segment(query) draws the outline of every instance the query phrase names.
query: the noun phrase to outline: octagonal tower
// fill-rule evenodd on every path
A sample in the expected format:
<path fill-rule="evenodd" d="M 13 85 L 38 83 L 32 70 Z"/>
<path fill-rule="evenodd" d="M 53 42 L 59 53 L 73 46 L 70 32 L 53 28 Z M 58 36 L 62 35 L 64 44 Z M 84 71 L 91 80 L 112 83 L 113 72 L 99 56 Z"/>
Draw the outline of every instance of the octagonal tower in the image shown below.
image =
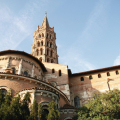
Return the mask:
<path fill-rule="evenodd" d="M 51 28 L 49 25 L 46 13 L 45 12 L 45 16 L 41 26 L 40 25 L 40 28 L 38 24 L 37 29 L 34 33 L 34 42 L 33 42 L 31 54 L 36 57 L 41 61 L 43 62 L 54 63 L 58 63 L 57 47 L 56 44 L 56 33 L 54 31 L 54 27 Z"/>

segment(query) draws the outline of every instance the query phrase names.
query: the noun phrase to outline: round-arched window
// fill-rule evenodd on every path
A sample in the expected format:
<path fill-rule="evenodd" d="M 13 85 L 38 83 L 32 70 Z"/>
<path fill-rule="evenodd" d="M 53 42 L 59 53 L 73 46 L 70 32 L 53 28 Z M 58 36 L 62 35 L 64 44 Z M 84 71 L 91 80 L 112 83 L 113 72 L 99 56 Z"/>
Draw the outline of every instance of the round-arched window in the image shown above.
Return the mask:
<path fill-rule="evenodd" d="M 24 71 L 24 75 L 28 76 L 28 72 L 26 71 Z"/>
<path fill-rule="evenodd" d="M 78 108 L 80 108 L 80 100 L 78 96 L 77 95 L 74 99 L 74 106 Z"/>

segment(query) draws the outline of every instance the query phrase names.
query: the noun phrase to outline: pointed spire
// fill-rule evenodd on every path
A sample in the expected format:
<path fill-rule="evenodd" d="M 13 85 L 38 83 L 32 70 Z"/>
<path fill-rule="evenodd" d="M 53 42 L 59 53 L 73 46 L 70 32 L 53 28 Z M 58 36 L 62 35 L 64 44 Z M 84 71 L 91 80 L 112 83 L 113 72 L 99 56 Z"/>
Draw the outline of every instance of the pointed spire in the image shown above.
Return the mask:
<path fill-rule="evenodd" d="M 49 25 L 47 17 L 47 13 L 45 11 L 45 16 L 41 26 L 44 26 L 49 27 Z"/>

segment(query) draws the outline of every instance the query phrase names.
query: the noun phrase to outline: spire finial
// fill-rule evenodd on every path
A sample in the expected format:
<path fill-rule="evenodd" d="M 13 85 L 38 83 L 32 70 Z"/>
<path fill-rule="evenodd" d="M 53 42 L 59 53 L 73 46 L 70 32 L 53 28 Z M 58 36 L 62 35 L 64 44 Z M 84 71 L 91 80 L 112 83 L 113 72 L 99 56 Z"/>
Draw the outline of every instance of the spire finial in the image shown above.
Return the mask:
<path fill-rule="evenodd" d="M 45 16 L 47 16 L 47 12 L 45 10 Z"/>

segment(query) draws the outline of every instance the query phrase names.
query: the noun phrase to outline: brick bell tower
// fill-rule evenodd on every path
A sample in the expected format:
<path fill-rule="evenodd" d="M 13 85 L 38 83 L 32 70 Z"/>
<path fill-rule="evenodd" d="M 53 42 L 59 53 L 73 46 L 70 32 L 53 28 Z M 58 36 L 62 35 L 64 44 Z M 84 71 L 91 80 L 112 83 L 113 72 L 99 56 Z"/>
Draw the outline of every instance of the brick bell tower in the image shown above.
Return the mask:
<path fill-rule="evenodd" d="M 45 13 L 45 16 L 41 26 L 40 25 L 40 28 L 38 24 L 37 29 L 38 30 L 34 31 L 34 41 L 32 45 L 32 49 L 31 54 L 36 57 L 42 62 L 55 63 L 59 64 L 58 63 L 57 47 L 56 44 L 56 33 L 54 31 L 54 27 L 51 28 L 49 25 L 47 17 L 47 13 Z"/>

